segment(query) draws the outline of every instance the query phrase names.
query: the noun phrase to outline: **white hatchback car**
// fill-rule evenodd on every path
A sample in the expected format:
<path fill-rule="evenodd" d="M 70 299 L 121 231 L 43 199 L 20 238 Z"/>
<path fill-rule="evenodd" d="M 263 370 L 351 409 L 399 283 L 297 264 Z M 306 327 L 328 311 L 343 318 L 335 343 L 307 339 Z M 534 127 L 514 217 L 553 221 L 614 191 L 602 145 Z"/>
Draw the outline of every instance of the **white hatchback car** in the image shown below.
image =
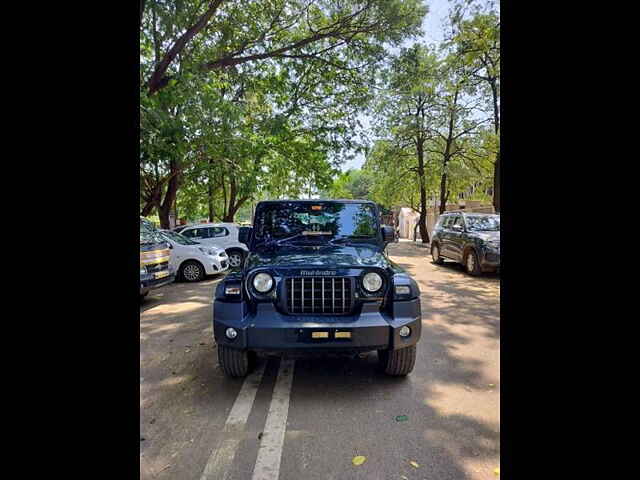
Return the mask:
<path fill-rule="evenodd" d="M 176 273 L 177 278 L 190 282 L 200 281 L 204 279 L 206 275 L 209 275 L 221 273 L 229 269 L 229 259 L 224 249 L 208 245 L 202 245 L 185 237 L 178 233 L 166 230 L 160 230 L 160 233 L 167 241 L 171 246 L 171 253 L 170 266 Z"/>
<path fill-rule="evenodd" d="M 202 244 L 222 248 L 228 253 L 230 267 L 236 268 L 241 266 L 248 253 L 248 249 L 246 245 L 239 242 L 238 237 L 239 228 L 237 224 L 231 223 L 207 223 L 203 224 L 194 224 L 181 229 L 180 234 L 192 240 Z"/>

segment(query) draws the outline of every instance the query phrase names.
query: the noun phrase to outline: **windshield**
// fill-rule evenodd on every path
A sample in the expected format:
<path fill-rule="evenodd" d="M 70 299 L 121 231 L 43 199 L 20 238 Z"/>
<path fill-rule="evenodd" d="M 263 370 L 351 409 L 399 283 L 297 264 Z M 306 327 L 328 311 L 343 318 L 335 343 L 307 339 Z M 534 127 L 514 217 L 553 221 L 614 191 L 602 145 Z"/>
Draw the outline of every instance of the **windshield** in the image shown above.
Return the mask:
<path fill-rule="evenodd" d="M 181 245 L 199 245 L 199 243 L 191 240 L 184 236 L 178 233 L 174 232 L 162 232 L 163 235 L 169 239 Z"/>
<path fill-rule="evenodd" d="M 164 240 L 157 231 L 149 226 L 142 222 L 140 224 L 140 244 L 146 244 L 159 243 L 164 242 Z"/>
<path fill-rule="evenodd" d="M 500 231 L 500 216 L 497 215 L 493 216 L 474 216 L 466 215 L 465 217 L 467 229 L 471 231 Z"/>
<path fill-rule="evenodd" d="M 255 222 L 257 240 L 273 240 L 287 239 L 295 236 L 297 241 L 306 241 L 310 239 L 325 239 L 335 237 L 365 238 L 372 239 L 376 238 L 378 223 L 374 207 L 370 204 L 322 203 L 282 203 L 276 204 L 267 204 L 257 212 Z"/>

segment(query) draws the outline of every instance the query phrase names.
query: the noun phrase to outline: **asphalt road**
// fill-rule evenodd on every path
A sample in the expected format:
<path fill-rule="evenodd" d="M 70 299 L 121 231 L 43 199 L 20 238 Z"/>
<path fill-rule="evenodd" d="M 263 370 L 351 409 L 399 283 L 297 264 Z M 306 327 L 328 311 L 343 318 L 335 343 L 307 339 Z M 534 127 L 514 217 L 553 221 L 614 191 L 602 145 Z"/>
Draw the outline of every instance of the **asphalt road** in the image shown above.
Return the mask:
<path fill-rule="evenodd" d="M 427 251 L 406 241 L 390 245 L 388 254 L 417 280 L 422 291 L 423 328 L 415 369 L 407 378 L 393 378 L 377 372 L 375 352 L 352 359 L 341 357 L 298 358 L 292 359 L 260 358 L 258 371 L 247 379 L 227 379 L 218 366 L 211 322 L 213 292 L 220 276 L 195 284 L 175 283 L 150 293 L 140 307 L 140 466 L 142 479 L 368 479 L 495 479 L 499 463 L 500 407 L 500 339 L 499 276 L 493 275 L 477 278 L 468 277 L 456 264 L 433 265 Z M 351 461 L 356 456 L 366 456 L 366 462 L 356 467 Z"/>

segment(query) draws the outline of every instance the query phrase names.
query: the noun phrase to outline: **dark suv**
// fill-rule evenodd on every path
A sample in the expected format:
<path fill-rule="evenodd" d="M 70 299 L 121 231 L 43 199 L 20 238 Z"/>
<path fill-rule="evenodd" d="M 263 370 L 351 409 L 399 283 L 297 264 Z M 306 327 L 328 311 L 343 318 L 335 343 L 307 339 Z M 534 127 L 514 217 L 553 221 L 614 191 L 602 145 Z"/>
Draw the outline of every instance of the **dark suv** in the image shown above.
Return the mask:
<path fill-rule="evenodd" d="M 382 370 L 391 375 L 406 375 L 412 371 L 416 356 L 416 346 L 421 334 L 420 292 L 417 284 L 404 270 L 388 259 L 384 252 L 386 245 L 394 240 L 394 228 L 380 225 L 379 209 L 374 202 L 355 200 L 284 200 L 260 202 L 256 208 L 253 227 L 241 227 L 240 240 L 251 250 L 239 271 L 229 274 L 216 288 L 214 305 L 213 330 L 218 349 L 219 363 L 226 374 L 234 377 L 245 376 L 251 369 L 258 352 L 274 353 L 291 352 L 344 352 L 353 353 L 377 350 Z"/>
<path fill-rule="evenodd" d="M 500 215 L 462 212 L 446 212 L 440 216 L 432 234 L 431 247 L 431 252 L 434 263 L 441 264 L 447 259 L 453 260 L 463 265 L 467 273 L 476 276 L 483 272 L 496 271 L 500 268 Z"/>

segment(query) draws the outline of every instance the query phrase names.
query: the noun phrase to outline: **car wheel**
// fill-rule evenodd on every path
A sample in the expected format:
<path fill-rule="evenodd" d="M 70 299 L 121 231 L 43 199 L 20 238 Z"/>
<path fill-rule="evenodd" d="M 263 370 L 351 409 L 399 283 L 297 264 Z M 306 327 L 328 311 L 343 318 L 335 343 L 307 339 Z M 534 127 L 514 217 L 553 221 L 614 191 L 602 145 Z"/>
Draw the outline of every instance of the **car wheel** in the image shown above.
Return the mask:
<path fill-rule="evenodd" d="M 465 271 L 470 275 L 474 276 L 478 276 L 482 273 L 480 267 L 480 266 L 476 252 L 472 249 L 467 251 L 467 252 L 464 258 L 464 263 Z"/>
<path fill-rule="evenodd" d="M 227 376 L 234 377 L 245 377 L 253 367 L 255 364 L 255 353 L 243 350 L 235 349 L 222 345 L 218 345 L 218 357 L 219 365 Z"/>
<path fill-rule="evenodd" d="M 193 261 L 187 261 L 182 264 L 180 268 L 180 277 L 188 282 L 194 282 L 201 281 L 205 276 L 205 272 L 204 268 L 200 263 Z"/>
<path fill-rule="evenodd" d="M 444 261 L 440 255 L 440 251 L 439 246 L 438 244 L 433 244 L 431 248 L 431 253 L 433 261 L 433 263 L 440 265 L 441 265 L 445 262 Z"/>
<path fill-rule="evenodd" d="M 241 266 L 244 259 L 244 253 L 240 250 L 231 250 L 227 252 L 228 256 L 229 265 L 234 268 L 240 267 Z"/>
<path fill-rule="evenodd" d="M 415 364 L 416 354 L 416 345 L 407 347 L 396 350 L 378 350 L 378 358 L 380 367 L 386 374 L 394 376 L 407 376 L 413 369 Z"/>

